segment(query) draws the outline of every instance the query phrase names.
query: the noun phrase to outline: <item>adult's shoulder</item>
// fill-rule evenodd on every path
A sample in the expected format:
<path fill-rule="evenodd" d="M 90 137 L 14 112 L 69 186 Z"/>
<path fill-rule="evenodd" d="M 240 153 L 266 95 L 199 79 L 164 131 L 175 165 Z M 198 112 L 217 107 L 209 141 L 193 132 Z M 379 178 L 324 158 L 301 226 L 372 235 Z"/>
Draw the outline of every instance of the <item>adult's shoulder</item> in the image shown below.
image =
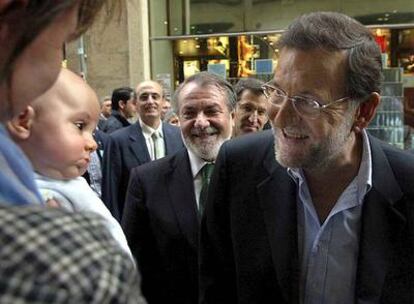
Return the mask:
<path fill-rule="evenodd" d="M 371 136 L 370 139 L 371 148 L 373 160 L 373 174 L 376 174 L 375 169 L 379 168 L 380 171 L 386 165 L 381 157 L 381 151 L 385 156 L 387 161 L 392 171 L 395 178 L 404 192 L 411 192 L 414 196 L 414 154 L 408 151 L 402 150 L 392 146 L 375 138 Z"/>
<path fill-rule="evenodd" d="M 264 155 L 274 150 L 274 138 L 272 130 L 267 130 L 263 131 L 244 135 L 228 141 L 224 144 L 222 149 L 225 150 L 225 153 L 234 156 L 240 156 L 246 158 L 256 158 L 263 159 Z"/>
<path fill-rule="evenodd" d="M 138 123 L 137 123 L 132 124 L 132 125 L 120 128 L 109 134 L 109 138 L 112 140 L 120 140 L 129 138 L 130 136 L 135 137 L 141 129 Z"/>

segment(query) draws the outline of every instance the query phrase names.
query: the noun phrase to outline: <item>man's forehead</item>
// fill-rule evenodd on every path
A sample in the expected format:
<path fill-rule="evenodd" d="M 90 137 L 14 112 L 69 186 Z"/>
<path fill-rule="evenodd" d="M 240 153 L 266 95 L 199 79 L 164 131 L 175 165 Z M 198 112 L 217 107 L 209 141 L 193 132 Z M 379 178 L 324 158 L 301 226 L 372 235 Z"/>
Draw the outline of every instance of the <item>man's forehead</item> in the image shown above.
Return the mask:
<path fill-rule="evenodd" d="M 139 94 L 151 92 L 155 92 L 160 93 L 162 92 L 162 88 L 161 87 L 158 83 L 154 82 L 147 82 L 139 85 L 138 85 L 137 89 L 137 93 Z"/>

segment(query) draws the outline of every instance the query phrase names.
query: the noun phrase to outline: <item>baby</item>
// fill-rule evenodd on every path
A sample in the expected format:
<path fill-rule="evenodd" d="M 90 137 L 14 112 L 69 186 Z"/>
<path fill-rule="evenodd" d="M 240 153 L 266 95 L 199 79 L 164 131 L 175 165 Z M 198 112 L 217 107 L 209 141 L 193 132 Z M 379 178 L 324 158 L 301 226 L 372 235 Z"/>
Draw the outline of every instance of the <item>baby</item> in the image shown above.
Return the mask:
<path fill-rule="evenodd" d="M 109 211 L 100 199 L 81 176 L 86 172 L 90 158 L 90 154 L 97 149 L 97 145 L 93 138 L 93 133 L 98 122 L 100 112 L 98 99 L 94 91 L 85 81 L 69 70 L 62 69 L 56 82 L 48 91 L 34 101 L 18 116 L 9 121 L 8 128 L 10 133 L 13 138 L 26 154 L 32 163 L 36 174 L 36 182 L 44 200 L 57 202 L 59 206 L 71 211 L 91 211 L 99 214 L 104 218 L 108 228 L 123 249 L 130 253 L 125 236 L 119 224 L 112 216 Z"/>

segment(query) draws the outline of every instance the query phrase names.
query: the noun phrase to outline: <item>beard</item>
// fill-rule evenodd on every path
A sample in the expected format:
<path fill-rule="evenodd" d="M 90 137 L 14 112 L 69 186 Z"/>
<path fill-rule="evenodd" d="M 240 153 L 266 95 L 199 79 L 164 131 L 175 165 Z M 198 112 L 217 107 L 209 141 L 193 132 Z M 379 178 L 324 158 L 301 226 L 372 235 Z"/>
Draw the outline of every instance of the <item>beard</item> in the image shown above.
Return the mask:
<path fill-rule="evenodd" d="M 283 137 L 282 131 L 276 132 L 273 126 L 275 158 L 277 162 L 279 162 L 283 167 L 300 168 L 310 170 L 323 170 L 329 166 L 333 160 L 337 158 L 339 154 L 343 151 L 349 140 L 351 134 L 352 124 L 352 118 L 347 116 L 344 121 L 337 129 L 332 132 L 331 136 L 327 137 L 324 141 L 317 143 L 311 143 L 308 147 L 304 147 L 302 151 L 293 156 L 281 146 L 279 146 L 277 132 Z M 305 134 L 303 128 L 290 128 L 297 131 L 301 134 Z"/>
<path fill-rule="evenodd" d="M 186 147 L 196 155 L 202 159 L 206 161 L 215 161 L 221 146 L 228 138 L 223 137 L 217 128 L 211 126 L 204 129 L 192 128 L 189 135 L 182 134 L 183 141 Z"/>

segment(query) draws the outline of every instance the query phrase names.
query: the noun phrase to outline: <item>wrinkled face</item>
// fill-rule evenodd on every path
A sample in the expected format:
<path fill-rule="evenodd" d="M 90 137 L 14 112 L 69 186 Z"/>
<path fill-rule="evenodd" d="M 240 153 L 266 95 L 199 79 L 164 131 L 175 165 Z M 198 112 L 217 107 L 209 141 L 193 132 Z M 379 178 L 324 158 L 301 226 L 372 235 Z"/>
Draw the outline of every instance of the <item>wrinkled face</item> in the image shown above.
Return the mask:
<path fill-rule="evenodd" d="M 232 131 L 232 116 L 227 105 L 225 92 L 214 86 L 200 87 L 194 83 L 189 83 L 182 90 L 179 97 L 179 118 L 182 135 L 186 146 L 197 155 L 204 160 L 211 161 L 215 160 L 222 144 L 231 137 Z"/>
<path fill-rule="evenodd" d="M 39 97 L 39 101 L 43 102 L 47 105 L 38 110 L 35 108 L 36 114 L 31 131 L 30 142 L 25 146 L 24 150 L 31 160 L 36 171 L 51 178 L 60 179 L 71 179 L 80 176 L 85 173 L 90 159 L 90 153 L 97 149 L 97 145 L 93 138 L 93 133 L 96 127 L 100 112 L 99 105 L 97 98 L 93 91 L 85 84 L 79 84 L 64 92 L 53 93 L 49 91 L 46 94 Z"/>
<path fill-rule="evenodd" d="M 238 102 L 236 106 L 235 115 L 235 136 L 239 136 L 245 134 L 262 130 L 264 125 L 267 121 L 266 106 L 267 102 L 265 96 L 262 94 L 256 94 L 246 88 L 242 93 Z"/>
<path fill-rule="evenodd" d="M 300 115 L 296 112 L 290 100 L 285 100 L 280 108 L 269 103 L 268 110 L 268 115 L 275 133 L 275 142 L 276 158 L 278 162 L 287 167 L 311 169 L 322 168 L 331 162 L 339 158 L 351 149 L 349 142 L 353 120 L 353 113 L 347 110 L 349 102 L 339 103 L 325 109 L 321 113 L 316 119 Z M 286 48 L 282 50 L 272 85 L 281 89 L 290 96 L 301 96 L 314 98 L 322 104 L 344 97 L 345 87 L 346 55 L 341 52 L 328 52 L 317 49 L 303 51 Z"/>
<path fill-rule="evenodd" d="M 30 102 L 43 93 L 54 83 L 59 73 L 63 56 L 63 48 L 64 42 L 70 40 L 71 35 L 75 32 L 77 24 L 78 4 L 71 9 L 62 13 L 36 37 L 16 60 L 11 77 L 11 86 L 7 88 L 5 83 L 1 84 L 0 95 L 2 99 L 0 108 L 1 112 L 9 114 L 2 114 L 3 117 L 11 117 L 21 112 Z M 16 34 L 12 32 L 11 35 Z"/>
<path fill-rule="evenodd" d="M 165 114 L 171 109 L 171 103 L 169 101 L 165 100 L 164 100 L 161 111 L 161 119 L 164 119 Z"/>
<path fill-rule="evenodd" d="M 111 100 L 104 100 L 102 104 L 101 111 L 101 112 L 104 116 L 108 118 L 111 114 L 112 110 L 111 105 Z"/>
<path fill-rule="evenodd" d="M 161 119 L 161 112 L 163 101 L 163 91 L 161 87 L 157 82 L 147 81 L 140 84 L 137 88 L 138 112 L 143 122 L 151 126 L 153 121 Z"/>

